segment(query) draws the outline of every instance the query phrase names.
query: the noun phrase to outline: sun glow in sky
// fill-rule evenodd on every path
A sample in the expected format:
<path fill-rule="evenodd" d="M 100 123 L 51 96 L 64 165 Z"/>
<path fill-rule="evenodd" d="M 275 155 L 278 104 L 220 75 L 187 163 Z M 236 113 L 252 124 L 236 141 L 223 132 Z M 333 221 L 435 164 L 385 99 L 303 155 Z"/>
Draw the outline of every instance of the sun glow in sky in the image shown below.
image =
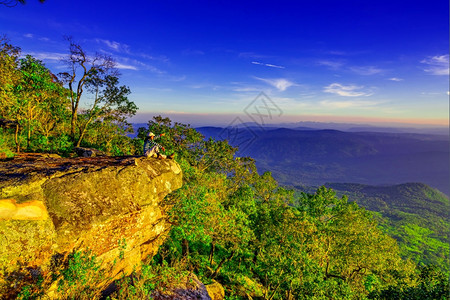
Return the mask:
<path fill-rule="evenodd" d="M 115 58 L 122 75 L 121 82 L 132 89 L 130 97 L 139 107 L 139 113 L 132 121 L 145 122 L 157 113 L 182 117 L 183 121 L 219 123 L 238 115 L 263 91 L 281 110 L 283 116 L 273 122 L 318 120 L 342 122 L 390 122 L 447 125 L 449 117 L 449 4 L 447 0 L 425 1 L 382 0 L 372 1 L 321 0 L 315 1 L 149 1 L 128 2 L 120 1 L 47 1 L 42 5 L 36 0 L 28 0 L 26 4 L 10 8 L 0 5 L 0 33 L 6 35 L 14 45 L 21 47 L 24 54 L 30 54 L 42 60 L 55 74 L 65 70 L 60 58 L 67 54 L 68 44 L 62 37 L 69 34 L 90 53 L 107 53 Z"/>

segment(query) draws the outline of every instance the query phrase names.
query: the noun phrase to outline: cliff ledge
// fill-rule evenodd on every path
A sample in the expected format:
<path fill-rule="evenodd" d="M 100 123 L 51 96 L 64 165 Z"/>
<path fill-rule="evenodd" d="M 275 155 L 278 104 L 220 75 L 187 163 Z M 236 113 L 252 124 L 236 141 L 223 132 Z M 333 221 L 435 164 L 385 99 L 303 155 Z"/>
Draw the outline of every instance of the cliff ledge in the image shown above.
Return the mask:
<path fill-rule="evenodd" d="M 76 251 L 92 251 L 98 258 L 111 276 L 105 280 L 105 284 L 125 273 L 130 274 L 135 266 L 139 267 L 141 259 L 156 253 L 170 227 L 165 212 L 167 208 L 162 203 L 163 197 L 182 186 L 182 174 L 179 166 L 174 160 L 161 160 L 133 157 L 62 158 L 50 155 L 38 155 L 26 154 L 7 160 L 0 161 L 0 278 L 21 266 L 26 266 L 46 272 L 56 257 Z"/>

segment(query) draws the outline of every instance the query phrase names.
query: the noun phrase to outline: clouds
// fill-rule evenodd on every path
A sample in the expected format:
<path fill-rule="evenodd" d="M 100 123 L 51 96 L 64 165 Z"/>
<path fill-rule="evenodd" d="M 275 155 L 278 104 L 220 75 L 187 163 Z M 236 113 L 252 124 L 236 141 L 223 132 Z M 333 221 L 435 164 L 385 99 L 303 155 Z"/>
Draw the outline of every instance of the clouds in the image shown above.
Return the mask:
<path fill-rule="evenodd" d="M 242 52 L 238 54 L 239 59 L 240 58 L 247 58 L 258 59 L 262 59 L 271 57 L 272 56 L 261 54 L 260 54 L 253 52 Z"/>
<path fill-rule="evenodd" d="M 130 70 L 137 70 L 139 69 L 135 66 L 124 64 L 118 62 L 116 63 L 116 67 L 117 69 Z"/>
<path fill-rule="evenodd" d="M 393 78 L 388 78 L 388 80 L 398 82 L 403 81 L 403 79 L 402 78 L 392 77 Z"/>
<path fill-rule="evenodd" d="M 447 54 L 448 55 L 433 56 L 429 56 L 422 60 L 421 63 L 426 65 L 426 66 L 423 70 L 428 73 L 432 75 L 449 75 L 449 55 Z"/>
<path fill-rule="evenodd" d="M 104 45 L 110 49 L 120 53 L 130 53 L 129 46 L 125 44 L 119 43 L 119 42 L 102 39 L 96 38 L 98 39 L 95 39 L 96 42 Z"/>
<path fill-rule="evenodd" d="M 170 60 L 165 56 L 153 56 L 149 54 L 145 53 L 134 52 L 129 45 L 115 41 L 100 38 L 96 38 L 91 41 L 93 41 L 107 48 L 101 50 L 99 51 L 109 55 L 113 57 L 116 62 L 116 68 L 122 70 L 141 71 L 145 72 L 146 71 L 156 74 L 161 75 L 166 74 L 166 72 L 157 67 L 152 64 L 148 63 L 149 60 L 162 62 L 166 63 Z"/>
<path fill-rule="evenodd" d="M 30 52 L 27 54 L 31 55 L 37 59 L 45 61 L 48 60 L 60 61 L 61 60 L 67 56 L 68 55 L 64 53 L 50 52 Z"/>
<path fill-rule="evenodd" d="M 280 91 L 284 91 L 288 88 L 292 86 L 298 86 L 297 84 L 288 80 L 283 78 L 273 79 L 268 79 L 256 77 L 254 77 L 254 78 L 264 82 L 276 88 Z"/>
<path fill-rule="evenodd" d="M 41 37 L 39 37 L 34 34 L 30 33 L 25 33 L 27 34 L 23 34 L 23 36 L 29 39 L 38 39 L 40 41 L 49 42 L 50 40 L 49 38 L 40 36 Z"/>
<path fill-rule="evenodd" d="M 326 60 L 319 60 L 317 63 L 318 65 L 327 67 L 331 70 L 336 71 L 343 71 L 353 73 L 358 75 L 367 76 L 379 74 L 383 73 L 386 71 L 383 69 L 375 66 L 369 65 L 363 66 L 353 65 L 349 65 L 346 61 L 342 60 L 332 60 L 334 59 L 329 60 L 325 59 Z"/>
<path fill-rule="evenodd" d="M 329 60 L 321 60 L 317 62 L 319 65 L 328 67 L 332 70 L 337 70 L 341 68 L 345 63 L 341 61 Z"/>
<path fill-rule="evenodd" d="M 359 100 L 349 101 L 342 101 L 322 100 L 324 101 L 320 101 L 320 105 L 326 108 L 331 109 L 342 109 L 347 108 L 345 109 L 354 108 L 370 108 L 374 106 L 378 105 L 383 102 L 371 101 L 363 101 Z"/>
<path fill-rule="evenodd" d="M 238 87 L 231 89 L 236 92 L 252 93 L 256 93 L 261 92 L 261 89 L 256 87 L 246 86 L 248 87 Z"/>
<path fill-rule="evenodd" d="M 325 92 L 335 94 L 340 96 L 349 97 L 367 96 L 371 96 L 373 93 L 364 89 L 364 86 L 348 85 L 344 85 L 337 83 L 333 83 L 323 88 Z"/>
<path fill-rule="evenodd" d="M 374 66 L 356 66 L 352 67 L 349 67 L 349 70 L 359 75 L 368 76 L 378 74 L 383 72 L 383 69 L 378 68 Z"/>
<path fill-rule="evenodd" d="M 268 67 L 277 68 L 283 69 L 286 67 L 272 64 L 263 63 L 255 61 L 252 61 L 251 63 L 256 65 L 260 65 Z"/>

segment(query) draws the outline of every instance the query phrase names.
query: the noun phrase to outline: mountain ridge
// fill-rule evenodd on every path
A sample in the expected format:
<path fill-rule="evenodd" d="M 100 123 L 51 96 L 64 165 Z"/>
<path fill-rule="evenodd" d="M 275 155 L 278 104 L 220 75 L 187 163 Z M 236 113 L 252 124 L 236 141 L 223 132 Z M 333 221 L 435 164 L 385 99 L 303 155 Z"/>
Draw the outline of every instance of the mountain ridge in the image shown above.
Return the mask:
<path fill-rule="evenodd" d="M 270 171 L 281 184 L 294 186 L 299 184 L 316 186 L 329 182 L 353 182 L 364 184 L 379 185 L 383 184 L 390 185 L 408 182 L 422 182 L 440 190 L 450 196 L 449 176 L 450 172 L 450 157 L 448 137 L 440 135 L 409 133 L 349 132 L 331 129 L 323 130 L 299 130 L 283 128 L 272 128 L 268 130 L 252 130 L 244 128 L 234 131 L 230 129 L 217 127 L 204 127 L 197 129 L 207 138 L 228 139 L 231 145 L 241 147 L 237 155 L 244 156 L 249 156 L 255 159 L 258 168 L 261 172 Z"/>

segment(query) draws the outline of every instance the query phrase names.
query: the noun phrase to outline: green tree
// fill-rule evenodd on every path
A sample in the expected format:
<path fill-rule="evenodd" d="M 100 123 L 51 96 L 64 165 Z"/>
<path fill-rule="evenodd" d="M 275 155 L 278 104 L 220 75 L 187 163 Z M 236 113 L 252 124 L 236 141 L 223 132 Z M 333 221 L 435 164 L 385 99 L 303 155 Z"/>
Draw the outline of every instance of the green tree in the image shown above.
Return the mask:
<path fill-rule="evenodd" d="M 20 60 L 20 66 L 21 78 L 15 87 L 17 96 L 16 104 L 12 109 L 15 119 L 22 123 L 26 129 L 26 133 L 27 149 L 30 149 L 31 135 L 38 127 L 48 136 L 50 131 L 55 127 L 57 120 L 63 117 L 66 101 L 66 94 L 65 90 L 55 77 L 45 66 L 42 62 L 28 55 L 25 58 Z"/>
<path fill-rule="evenodd" d="M 65 37 L 69 43 L 69 55 L 66 57 L 65 62 L 68 68 L 67 72 L 60 73 L 59 75 L 63 82 L 68 85 L 70 93 L 71 110 L 70 135 L 75 144 L 79 141 L 76 136 L 76 129 L 78 125 L 78 115 L 83 94 L 84 94 L 87 84 L 92 84 L 93 82 L 104 83 L 107 76 L 118 77 L 118 72 L 115 61 L 110 56 L 99 54 L 97 54 L 91 58 L 84 49 L 70 37 Z"/>
<path fill-rule="evenodd" d="M 87 80 L 87 86 L 94 96 L 94 103 L 83 113 L 84 117 L 79 126 L 80 133 L 75 146 L 79 147 L 89 126 L 93 121 L 100 120 L 109 124 L 116 124 L 117 126 L 130 127 L 132 126 L 127 122 L 127 118 L 133 116 L 137 110 L 137 106 L 126 97 L 130 94 L 130 89 L 125 86 L 118 86 L 119 80 L 116 76 L 107 75 L 106 77 L 102 78 L 95 76 L 92 77 Z"/>
<path fill-rule="evenodd" d="M 13 109 L 17 104 L 17 96 L 15 92 L 15 87 L 21 78 L 21 74 L 19 70 L 19 57 L 21 52 L 20 48 L 13 46 L 5 36 L 1 36 L 0 39 L 0 119 L 13 119 L 16 121 L 14 114 Z M 19 131 L 19 126 L 17 122 L 16 123 L 14 134 L 14 140 L 17 153 L 20 149 L 18 137 Z M 9 146 L 1 146 L 7 148 Z"/>
<path fill-rule="evenodd" d="M 382 232 L 378 227 L 371 214 L 353 202 L 348 202 L 347 197 L 337 198 L 333 190 L 321 186 L 314 195 L 304 194 L 300 201 L 299 210 L 304 214 L 306 219 L 314 225 L 309 239 L 311 258 L 317 262 L 324 275 L 324 281 L 331 281 L 341 284 L 348 284 L 354 294 L 367 294 L 372 289 L 379 288 L 383 285 L 394 284 L 408 279 L 415 269 L 410 262 L 401 259 L 396 241 Z M 373 283 L 368 286 L 368 280 Z M 380 285 L 374 287 L 375 282 Z"/>
<path fill-rule="evenodd" d="M 10 110 L 15 103 L 16 99 L 14 88 L 20 79 L 21 78 L 21 74 L 19 70 L 19 58 L 21 51 L 21 49 L 17 47 L 10 44 L 8 39 L 4 36 L 0 38 L 0 117 L 8 117 L 10 113 Z"/>

